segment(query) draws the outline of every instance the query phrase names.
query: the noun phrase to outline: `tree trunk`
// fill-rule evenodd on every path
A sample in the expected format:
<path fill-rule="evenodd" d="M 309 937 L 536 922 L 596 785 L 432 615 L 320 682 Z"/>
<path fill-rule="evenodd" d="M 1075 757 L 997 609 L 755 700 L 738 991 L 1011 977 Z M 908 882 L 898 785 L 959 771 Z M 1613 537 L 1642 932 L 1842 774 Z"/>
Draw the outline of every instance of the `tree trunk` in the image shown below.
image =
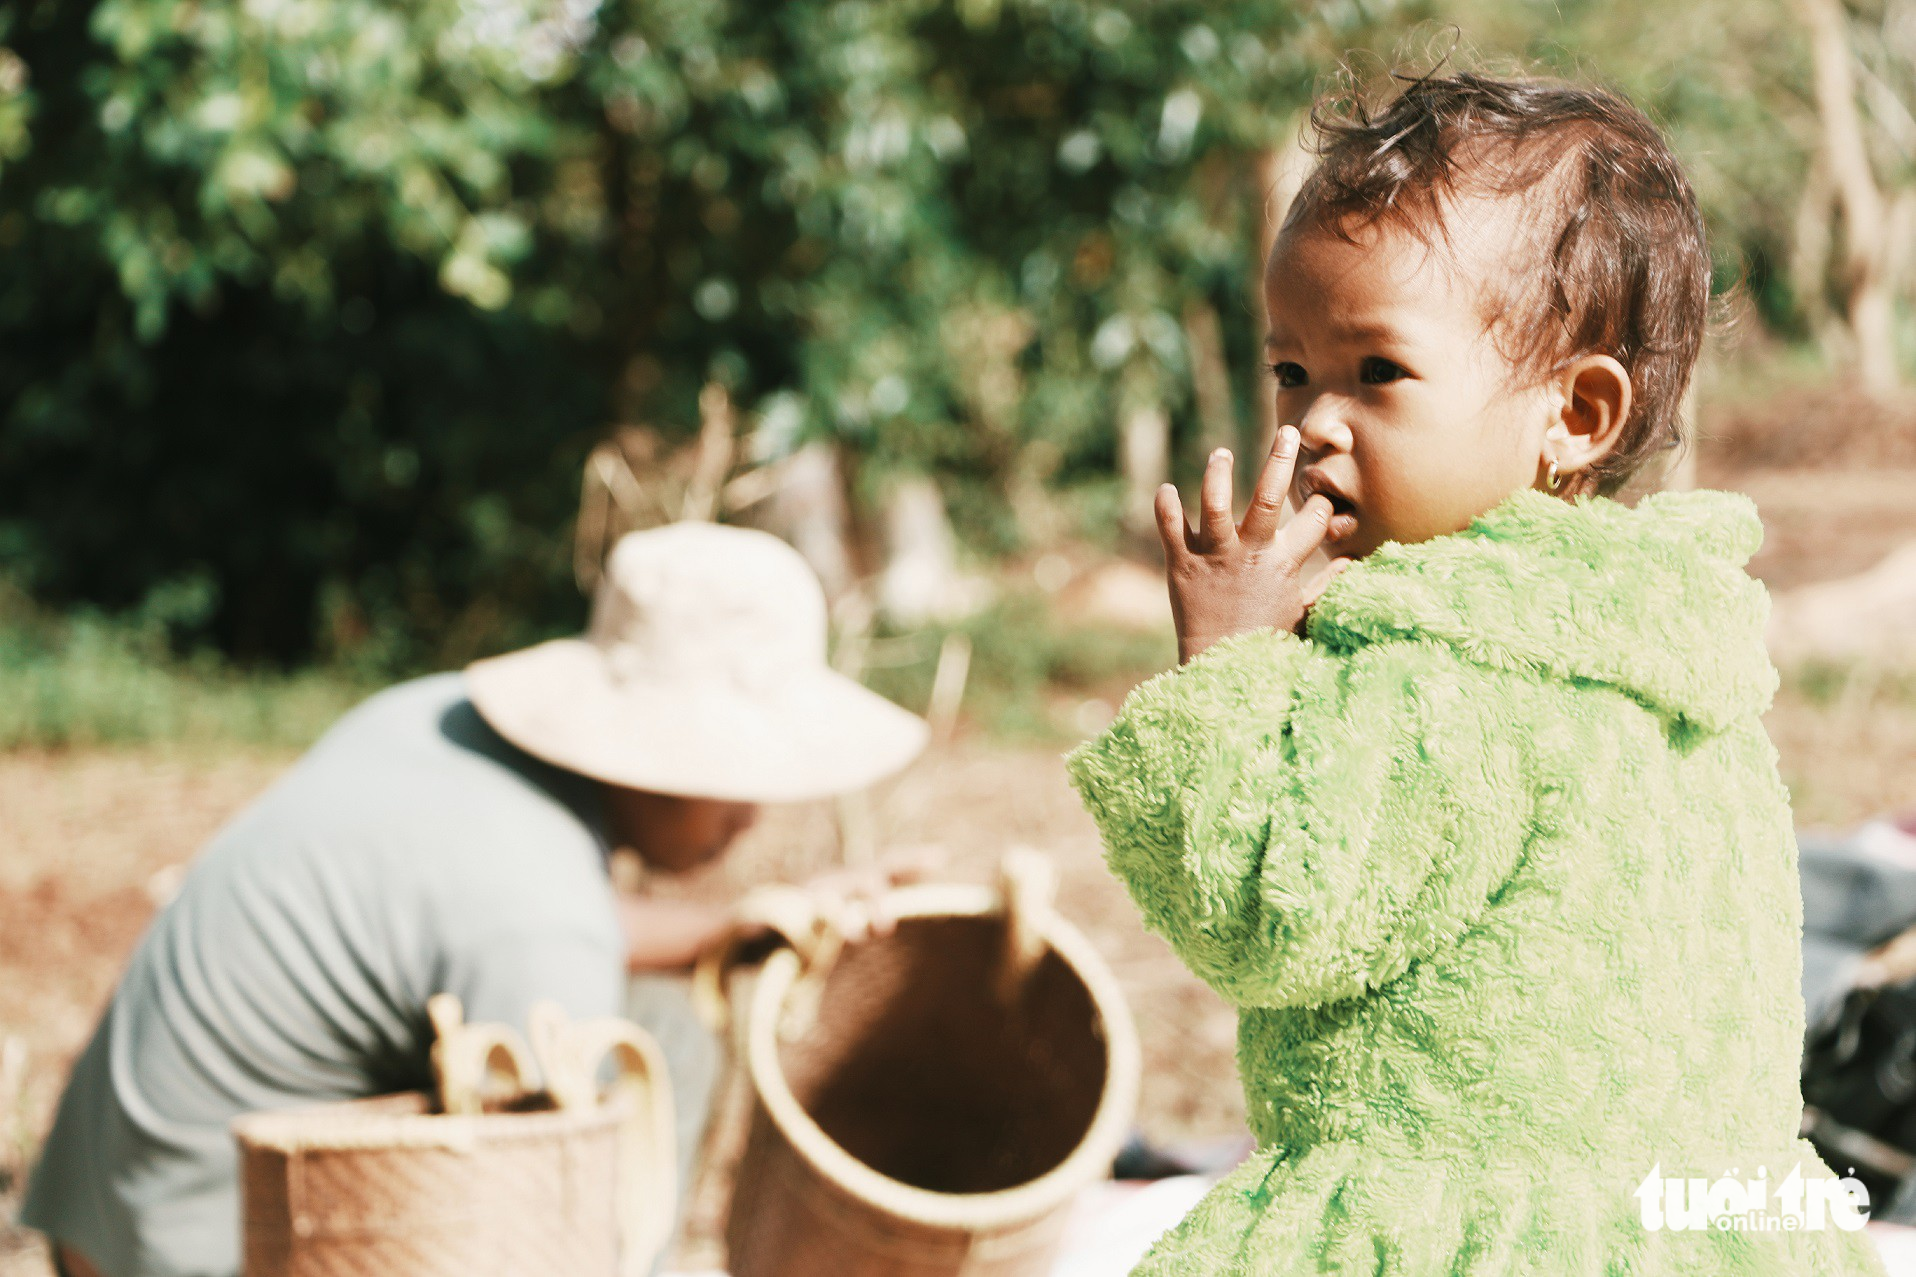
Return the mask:
<path fill-rule="evenodd" d="M 1194 300 L 1186 306 L 1183 318 L 1194 393 L 1199 415 L 1202 451 L 1205 456 L 1222 446 L 1239 452 L 1240 444 L 1219 318 L 1214 308 L 1203 302 Z"/>
<path fill-rule="evenodd" d="M 1865 389 L 1880 395 L 1895 391 L 1899 381 L 1894 340 L 1893 297 L 1887 268 L 1890 251 L 1886 211 L 1867 153 L 1862 118 L 1857 106 L 1853 58 L 1842 0 L 1799 0 L 1811 33 L 1817 105 L 1826 155 L 1844 221 L 1844 278 L 1847 319 L 1855 339 L 1858 370 Z"/>
<path fill-rule="evenodd" d="M 879 583 L 879 607 L 887 619 L 901 628 L 914 629 L 952 617 L 963 610 L 963 586 L 958 573 L 955 540 L 939 488 L 929 477 L 910 477 L 896 480 L 885 498 L 883 516 L 886 561 Z"/>
<path fill-rule="evenodd" d="M 1832 343 L 1830 328 L 1837 322 L 1828 303 L 1827 274 L 1833 246 L 1837 195 L 1826 158 L 1820 151 L 1812 156 L 1794 217 L 1788 275 L 1798 305 L 1811 330 L 1832 354 L 1840 343 Z"/>
<path fill-rule="evenodd" d="M 701 420 L 700 433 L 694 450 L 692 471 L 682 500 L 679 518 L 685 521 L 713 521 L 718 514 L 722 490 L 736 458 L 736 419 L 730 396 L 723 386 L 713 381 L 703 388 L 699 400 Z"/>
<path fill-rule="evenodd" d="M 851 521 L 838 454 L 833 445 L 815 440 L 777 463 L 777 484 L 767 500 L 751 511 L 750 524 L 778 535 L 793 545 L 817 573 L 828 597 L 834 606 L 856 585 L 857 569 L 851 543 Z"/>
<path fill-rule="evenodd" d="M 1162 408 L 1154 404 L 1145 403 L 1129 408 L 1122 421 L 1120 442 L 1121 462 L 1125 484 L 1124 529 L 1134 539 L 1155 544 L 1157 540 L 1155 502 L 1157 489 L 1169 479 L 1170 421 Z"/>
<path fill-rule="evenodd" d="M 1886 270 L 1890 290 L 1894 294 L 1907 294 L 1916 283 L 1911 271 L 1916 267 L 1916 189 L 1906 188 L 1898 192 L 1892 204 L 1888 218 L 1889 255 Z"/>
<path fill-rule="evenodd" d="M 1311 158 L 1303 147 L 1301 124 L 1288 130 L 1284 146 L 1262 152 L 1257 163 L 1257 184 L 1264 201 L 1258 267 L 1252 282 L 1253 311 L 1269 329 L 1263 298 L 1263 273 L 1274 241 L 1311 165 Z M 1256 395 L 1258 440 L 1254 455 L 1260 467 L 1274 443 L 1278 425 L 1274 382 L 1264 374 L 1260 353 Z M 1258 335 L 1261 346 L 1263 332 Z"/>

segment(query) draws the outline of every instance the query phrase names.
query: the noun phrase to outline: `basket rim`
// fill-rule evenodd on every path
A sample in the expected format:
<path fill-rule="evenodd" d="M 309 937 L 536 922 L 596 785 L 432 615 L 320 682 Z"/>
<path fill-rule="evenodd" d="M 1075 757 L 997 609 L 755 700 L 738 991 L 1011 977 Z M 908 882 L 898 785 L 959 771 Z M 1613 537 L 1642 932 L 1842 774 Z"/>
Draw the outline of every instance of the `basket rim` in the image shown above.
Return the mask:
<path fill-rule="evenodd" d="M 231 1133 L 242 1150 L 294 1155 L 330 1151 L 365 1151 L 388 1148 L 433 1148 L 464 1152 L 486 1147 L 614 1127 L 624 1118 L 627 1100 L 618 1094 L 589 1110 L 567 1109 L 471 1114 L 443 1114 L 430 1111 L 431 1096 L 422 1090 L 370 1096 L 284 1109 L 257 1111 L 240 1115 L 229 1123 Z M 416 1106 L 394 1101 L 417 1101 Z"/>
<path fill-rule="evenodd" d="M 1141 1053 L 1132 1016 L 1114 975 L 1083 932 L 1054 911 L 1048 911 L 1040 930 L 1044 940 L 1085 986 L 1106 1042 L 1106 1079 L 1090 1122 L 1072 1152 L 1048 1172 L 1013 1188 L 982 1193 L 948 1193 L 917 1187 L 878 1172 L 857 1159 L 827 1135 L 798 1102 L 779 1063 L 775 1028 L 785 998 L 800 974 L 800 959 L 787 947 L 766 960 L 751 998 L 746 1045 L 747 1065 L 758 1098 L 798 1154 L 838 1187 L 908 1220 L 929 1226 L 959 1229 L 994 1228 L 1033 1220 L 1067 1201 L 1074 1192 L 1104 1175 L 1126 1136 L 1136 1107 L 1141 1078 Z M 999 894 L 983 886 L 935 884 L 900 888 L 886 898 L 896 920 L 1002 915 Z"/>

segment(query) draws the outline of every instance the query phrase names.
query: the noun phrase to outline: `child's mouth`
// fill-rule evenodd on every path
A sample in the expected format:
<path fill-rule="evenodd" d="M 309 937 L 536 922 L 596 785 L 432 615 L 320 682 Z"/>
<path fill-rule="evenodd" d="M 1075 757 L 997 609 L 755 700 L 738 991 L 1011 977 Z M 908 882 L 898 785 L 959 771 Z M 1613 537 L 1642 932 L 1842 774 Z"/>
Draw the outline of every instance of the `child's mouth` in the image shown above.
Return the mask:
<path fill-rule="evenodd" d="M 1330 493 L 1324 493 L 1332 504 L 1332 512 L 1327 524 L 1326 541 L 1341 541 L 1355 532 L 1357 525 L 1357 518 L 1354 507 L 1351 502 L 1344 498 Z"/>
<path fill-rule="evenodd" d="M 1328 476 L 1313 467 L 1298 473 L 1294 481 L 1296 485 L 1294 495 L 1300 509 L 1314 496 L 1321 495 L 1330 503 L 1330 513 L 1326 525 L 1324 540 L 1328 542 L 1340 541 L 1352 535 L 1356 530 L 1358 521 L 1355 503 L 1332 486 Z"/>

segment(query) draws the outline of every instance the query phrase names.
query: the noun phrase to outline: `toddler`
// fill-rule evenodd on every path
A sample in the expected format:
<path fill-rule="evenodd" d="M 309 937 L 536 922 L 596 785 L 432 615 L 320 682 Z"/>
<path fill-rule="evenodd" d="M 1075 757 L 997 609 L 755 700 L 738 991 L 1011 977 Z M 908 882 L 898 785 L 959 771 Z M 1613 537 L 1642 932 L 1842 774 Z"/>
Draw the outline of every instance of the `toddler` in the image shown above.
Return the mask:
<path fill-rule="evenodd" d="M 1144 920 L 1241 1013 L 1238 1058 L 1258 1150 L 1158 1244 L 1138 1271 L 1156 1273 L 1548 1274 L 1554 1277 L 1880 1274 L 1859 1201 L 1799 1136 L 1800 905 L 1792 814 L 1761 719 L 1778 682 L 1762 641 L 1769 596 L 1743 569 L 1763 537 L 1752 502 L 1725 491 L 1656 492 L 1630 507 L 1615 497 L 1632 474 L 1680 442 L 1680 406 L 1705 326 L 1711 267 L 1693 191 L 1653 124 L 1618 97 L 1581 87 L 1463 75 L 1417 79 L 1386 105 L 1317 115 L 1318 157 L 1267 262 L 1268 355 L 1282 429 L 1241 521 L 1233 519 L 1229 453 L 1210 459 L 1193 530 L 1168 484 L 1157 499 L 1182 663 L 1135 690 L 1110 730 L 1071 755 L 1070 771 Z M 1305 582 L 1301 566 L 1321 546 L 1329 565 Z"/>

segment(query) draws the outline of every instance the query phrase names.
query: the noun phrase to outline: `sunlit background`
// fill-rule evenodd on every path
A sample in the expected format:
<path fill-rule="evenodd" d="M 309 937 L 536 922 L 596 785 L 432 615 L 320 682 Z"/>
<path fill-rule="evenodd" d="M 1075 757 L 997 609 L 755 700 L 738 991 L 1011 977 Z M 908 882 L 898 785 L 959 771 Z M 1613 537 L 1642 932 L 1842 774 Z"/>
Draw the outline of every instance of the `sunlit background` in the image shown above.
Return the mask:
<path fill-rule="evenodd" d="M 856 808 L 794 809 L 755 832 L 706 890 L 807 870 L 858 844 L 937 842 L 964 875 L 1014 841 L 1050 848 L 1065 866 L 1066 901 L 1117 965 L 1147 1032 L 1146 1128 L 1161 1138 L 1229 1135 L 1241 1121 L 1228 1011 L 1139 929 L 1056 765 L 1060 747 L 1103 726 L 1128 688 L 1174 655 L 1148 518 L 1150 492 L 1224 443 L 1252 456 L 1272 430 L 1255 273 L 1274 216 L 1306 166 L 1299 125 L 1341 63 L 1366 84 L 1396 65 L 1532 68 L 1617 86 L 1666 127 L 1703 200 L 1721 304 L 1691 408 L 1699 443 L 1664 480 L 1749 492 L 1768 529 L 1753 570 L 1772 587 L 1783 689 L 1768 720 L 1801 825 L 1839 827 L 1916 804 L 1916 797 L 1916 0 L 1324 0 L 783 0 L 23 0 L 0 8 L 0 1037 L 0 1216 L 9 1211 L 64 1074 L 142 925 L 202 840 L 356 699 L 390 681 L 579 629 L 601 551 L 620 531 L 683 516 L 754 523 L 793 539 L 832 592 L 839 666 L 937 720 L 942 742 L 927 761 Z M 42 1272 L 26 1238 L 0 1225 L 0 1272 Z M 711 1187 L 687 1246 L 715 1232 Z"/>

